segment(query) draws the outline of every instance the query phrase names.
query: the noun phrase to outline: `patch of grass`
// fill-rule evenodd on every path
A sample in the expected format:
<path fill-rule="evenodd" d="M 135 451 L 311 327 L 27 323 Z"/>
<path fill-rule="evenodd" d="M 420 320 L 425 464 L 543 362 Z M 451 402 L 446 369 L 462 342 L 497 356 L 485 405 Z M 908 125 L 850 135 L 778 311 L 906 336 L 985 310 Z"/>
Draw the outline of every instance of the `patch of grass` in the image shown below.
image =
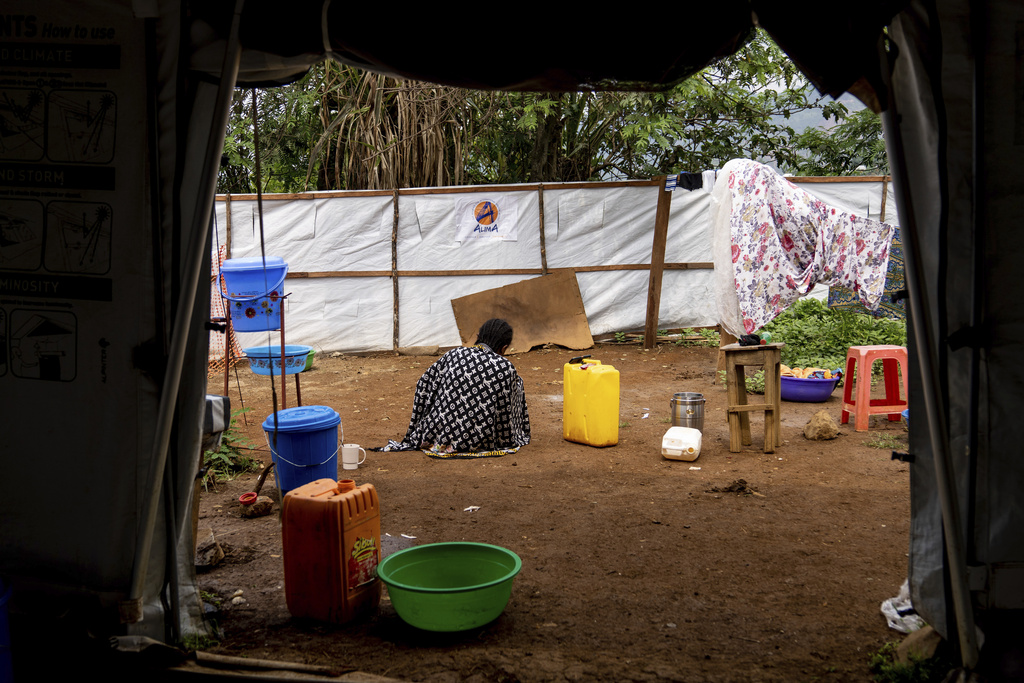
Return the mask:
<path fill-rule="evenodd" d="M 257 471 L 260 467 L 260 461 L 242 451 L 251 452 L 257 447 L 236 430 L 236 418 L 250 409 L 246 408 L 232 413 L 231 420 L 229 427 L 223 434 L 219 448 L 215 450 L 208 450 L 204 455 L 204 465 L 206 472 L 203 478 L 204 487 L 207 487 L 218 479 L 227 480 L 244 473 Z"/>
<path fill-rule="evenodd" d="M 218 607 L 222 604 L 222 599 L 216 594 L 208 591 L 200 590 L 200 597 L 203 602 L 207 603 L 216 607 Z"/>
<path fill-rule="evenodd" d="M 697 329 L 691 328 L 686 328 L 681 331 L 681 338 L 674 343 L 679 346 L 718 346 L 720 343 L 720 335 L 716 328 L 701 328 Z M 700 339 L 694 339 L 694 337 L 700 337 Z"/>
<path fill-rule="evenodd" d="M 752 376 L 748 376 L 745 380 L 746 386 L 746 390 L 748 394 L 759 394 L 763 395 L 765 392 L 764 370 L 761 370 Z M 727 372 L 723 370 L 718 372 L 719 380 L 723 386 L 727 385 Z"/>
<path fill-rule="evenodd" d="M 196 651 L 206 649 L 218 645 L 219 641 L 211 636 L 200 634 L 189 634 L 184 636 L 181 644 L 183 648 L 189 651 Z"/>
<path fill-rule="evenodd" d="M 897 450 L 906 447 L 906 444 L 899 435 L 883 432 L 877 434 L 869 440 L 864 442 L 865 446 L 885 450 Z"/>
<path fill-rule="evenodd" d="M 889 642 L 871 656 L 870 665 L 874 680 L 878 683 L 938 683 L 944 680 L 946 676 L 953 668 L 953 664 L 947 657 L 937 656 L 927 659 L 911 654 L 907 663 L 901 663 L 896 658 L 897 642 Z"/>
<path fill-rule="evenodd" d="M 625 428 L 630 427 L 630 423 L 627 421 L 623 421 L 619 423 L 619 428 Z"/>
<path fill-rule="evenodd" d="M 670 424 L 672 423 L 672 419 L 667 417 L 663 418 L 659 421 L 663 424 Z"/>

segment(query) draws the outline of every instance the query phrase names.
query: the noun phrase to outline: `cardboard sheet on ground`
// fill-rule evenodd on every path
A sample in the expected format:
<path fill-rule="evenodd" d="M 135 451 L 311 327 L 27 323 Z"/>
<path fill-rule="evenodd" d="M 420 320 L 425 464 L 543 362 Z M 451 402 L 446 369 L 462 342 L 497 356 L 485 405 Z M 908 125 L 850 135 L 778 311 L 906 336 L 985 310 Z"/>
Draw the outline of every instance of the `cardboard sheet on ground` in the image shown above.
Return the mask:
<path fill-rule="evenodd" d="M 503 318 L 512 325 L 514 332 L 511 353 L 524 352 L 535 346 L 552 343 L 574 350 L 592 348 L 593 341 L 574 270 L 561 270 L 539 277 L 450 300 L 461 339 L 464 344 L 474 343 L 479 327 L 490 318 Z"/>

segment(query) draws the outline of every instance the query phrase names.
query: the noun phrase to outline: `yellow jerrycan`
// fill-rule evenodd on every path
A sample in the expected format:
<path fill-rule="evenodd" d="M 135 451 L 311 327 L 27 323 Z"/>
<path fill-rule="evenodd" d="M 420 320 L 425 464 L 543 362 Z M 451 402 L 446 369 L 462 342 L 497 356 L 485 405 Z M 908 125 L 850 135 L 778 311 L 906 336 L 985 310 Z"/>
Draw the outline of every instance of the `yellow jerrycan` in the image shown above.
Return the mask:
<path fill-rule="evenodd" d="M 618 440 L 620 379 L 618 370 L 586 356 L 571 358 L 563 367 L 563 435 L 565 440 L 600 447 L 617 445 Z"/>

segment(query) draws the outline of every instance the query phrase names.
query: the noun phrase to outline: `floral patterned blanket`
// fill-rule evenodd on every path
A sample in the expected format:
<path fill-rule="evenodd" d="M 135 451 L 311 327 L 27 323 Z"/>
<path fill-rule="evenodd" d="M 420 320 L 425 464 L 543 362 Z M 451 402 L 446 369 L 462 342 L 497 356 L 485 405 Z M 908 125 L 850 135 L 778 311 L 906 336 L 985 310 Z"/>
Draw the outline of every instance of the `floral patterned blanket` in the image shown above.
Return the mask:
<path fill-rule="evenodd" d="M 412 414 L 406 435 L 401 442 L 390 440 L 384 451 L 409 450 L 424 450 L 433 458 L 494 457 L 516 452 L 520 447 L 529 443 L 531 431 L 524 390 L 524 383 L 511 361 L 483 346 L 453 348 L 430 366 L 417 383 Z"/>
<path fill-rule="evenodd" d="M 720 322 L 734 336 L 754 333 L 818 284 L 843 286 L 856 293 L 868 309 L 876 310 L 883 295 L 893 226 L 834 208 L 797 187 L 768 167 L 749 160 L 737 159 L 727 163 L 718 175 L 713 192 L 712 220 L 714 227 L 715 273 Z"/>

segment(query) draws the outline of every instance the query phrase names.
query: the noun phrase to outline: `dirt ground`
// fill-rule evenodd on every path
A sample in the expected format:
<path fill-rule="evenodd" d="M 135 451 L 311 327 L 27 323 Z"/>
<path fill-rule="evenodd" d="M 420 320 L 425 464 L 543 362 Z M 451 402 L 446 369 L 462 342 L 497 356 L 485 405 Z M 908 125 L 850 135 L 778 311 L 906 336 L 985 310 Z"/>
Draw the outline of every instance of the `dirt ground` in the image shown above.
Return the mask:
<path fill-rule="evenodd" d="M 783 403 L 781 447 L 773 454 L 763 453 L 763 420 L 753 413 L 753 445 L 729 453 L 725 387 L 716 382 L 717 349 L 661 346 L 654 350 L 610 344 L 596 346 L 592 356 L 622 372 L 619 445 L 600 449 L 562 439 L 562 365 L 577 352 L 547 347 L 511 357 L 526 385 L 533 441 L 514 455 L 491 459 L 435 460 L 420 452 L 372 453 L 353 477 L 358 484 L 371 482 L 379 492 L 385 553 L 408 544 L 466 540 L 495 544 L 514 550 L 524 561 L 504 614 L 486 627 L 458 634 L 429 634 L 404 625 L 385 596 L 376 614 L 347 626 L 294 620 L 286 609 L 279 513 L 256 519 L 242 519 L 237 496 L 253 488 L 256 474 L 221 483 L 201 496 L 200 526 L 210 527 L 227 555 L 221 565 L 199 574 L 200 589 L 221 602 L 215 616 L 224 637 L 213 653 L 329 666 L 339 672 L 356 670 L 411 681 L 868 681 L 870 654 L 902 635 L 888 628 L 879 605 L 897 594 L 906 573 L 909 524 L 908 465 L 891 459 L 891 449 L 866 445 L 883 434 L 905 440 L 904 425 L 873 416 L 870 432 L 858 433 L 846 424 L 834 441 L 807 441 L 802 428 L 822 408 L 839 422 L 841 388 L 825 403 Z M 376 448 L 405 435 L 416 380 L 435 358 L 388 355 L 318 356 L 312 369 L 300 375 L 303 405 L 329 405 L 341 414 L 345 442 Z M 696 462 L 670 461 L 660 455 L 661 439 L 671 424 L 671 396 L 678 391 L 701 392 L 707 400 L 702 452 Z M 243 364 L 231 382 L 232 408 L 246 405 L 248 425 L 239 424 L 251 442 L 266 443 L 259 425 L 271 411 L 269 378 L 253 375 Z M 211 394 L 223 391 L 223 377 L 210 379 Z M 294 380 L 288 377 L 288 406 L 295 406 Z M 272 475 L 263 491 L 276 494 Z M 258 456 L 270 463 L 265 444 Z"/>

